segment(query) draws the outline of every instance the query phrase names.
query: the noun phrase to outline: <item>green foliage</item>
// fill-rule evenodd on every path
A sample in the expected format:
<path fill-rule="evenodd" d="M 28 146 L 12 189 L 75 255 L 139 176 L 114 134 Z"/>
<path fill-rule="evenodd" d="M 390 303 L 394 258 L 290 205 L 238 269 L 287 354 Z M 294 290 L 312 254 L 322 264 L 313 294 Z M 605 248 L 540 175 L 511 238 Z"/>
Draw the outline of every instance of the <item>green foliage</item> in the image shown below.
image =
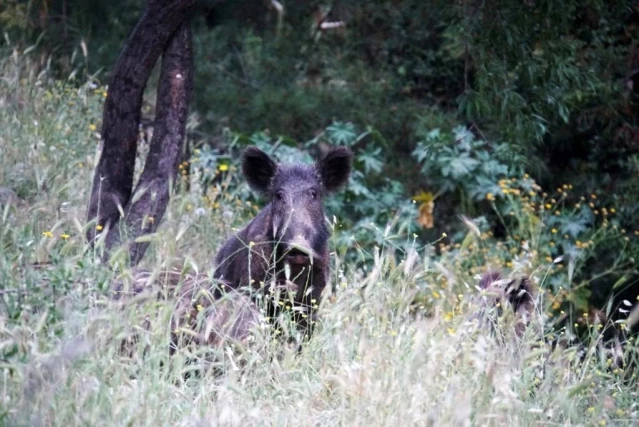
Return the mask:
<path fill-rule="evenodd" d="M 571 313 L 571 320 L 596 307 L 602 307 L 612 302 L 609 298 L 613 294 L 634 298 L 629 290 L 630 283 L 636 283 L 638 270 L 635 265 L 639 250 L 636 231 L 624 229 L 623 205 L 609 204 L 609 198 L 598 194 L 576 195 L 572 184 L 562 184 L 551 197 L 526 173 L 527 165 L 524 156 L 509 144 L 480 140 L 465 127 L 459 126 L 448 132 L 437 129 L 423 131 L 423 140 L 419 142 L 413 154 L 430 186 L 438 191 L 435 198 L 454 197 L 459 200 L 464 213 L 475 217 L 472 228 L 478 233 L 459 231 L 453 234 L 449 244 L 441 243 L 439 249 L 451 254 L 459 269 L 477 274 L 485 267 L 514 269 L 524 274 L 546 269 L 542 285 L 553 296 L 553 309 Z M 494 239 L 494 230 L 500 230 L 499 239 Z"/>
<path fill-rule="evenodd" d="M 421 167 L 421 172 L 437 190 L 439 195 L 449 193 L 458 196 L 460 200 L 477 201 L 493 198 L 499 191 L 498 181 L 509 176 L 522 175 L 525 168 L 525 160 L 515 147 L 506 143 L 493 143 L 479 139 L 468 129 L 463 126 L 458 126 L 450 131 L 444 131 L 440 129 L 425 130 L 421 131 L 422 139 L 418 142 L 413 155 Z M 466 204 L 466 208 L 473 208 Z"/>
<path fill-rule="evenodd" d="M 536 1 L 525 4 L 503 1 L 476 5 L 464 4 L 458 11 L 458 25 L 449 28 L 448 48 L 452 53 L 457 52 L 469 62 L 473 69 L 469 90 L 459 106 L 463 114 L 472 119 L 492 122 L 508 137 L 539 141 L 549 131 L 569 122 L 572 115 L 599 97 L 614 97 L 616 82 L 609 80 L 609 47 L 604 40 L 617 37 L 606 22 L 618 20 L 627 12 L 624 8 L 627 2 L 620 1 L 615 8 L 602 1 L 592 1 L 585 5 L 579 2 L 563 2 L 559 8 L 558 3 L 550 1 Z"/>
<path fill-rule="evenodd" d="M 65 173 L 84 168 L 95 153 L 98 141 L 96 136 L 97 126 L 106 90 L 91 82 L 79 86 L 60 81 L 49 82 L 45 74 L 34 75 L 29 68 L 32 64 L 34 52 L 21 55 L 15 50 L 12 55 L 0 58 L 0 69 L 5 77 L 0 82 L 0 120 L 13 125 L 3 127 L 3 132 L 0 136 L 0 156 L 8 162 L 0 171 L 0 186 L 10 187 L 19 197 L 31 200 L 48 188 L 55 185 L 61 171 L 51 169 L 50 161 L 58 162 Z M 64 184 L 59 191 L 72 193 L 72 189 Z M 73 160 L 66 163 L 60 160 Z M 78 139 L 84 143 L 78 144 Z"/>
<path fill-rule="evenodd" d="M 621 228 L 615 207 L 602 206 L 595 194 L 579 198 L 577 203 L 570 202 L 574 199 L 572 188 L 568 183 L 551 195 L 543 192 L 527 174 L 520 178 L 501 179 L 498 183 L 498 188 L 490 204 L 502 224 L 507 235 L 506 239 L 496 238 L 485 215 L 466 221 L 469 229 L 451 237 L 450 243 L 439 243 L 443 255 L 454 261 L 458 269 L 469 272 L 471 276 L 479 273 L 484 267 L 516 271 L 520 274 L 538 276 L 540 288 L 546 292 L 548 316 L 559 318 L 555 321 L 557 326 L 564 324 L 572 336 L 576 334 L 583 336 L 595 325 L 591 314 L 601 308 L 601 321 L 608 318 L 621 319 L 626 318 L 618 300 L 610 298 L 612 292 L 631 298 L 637 298 L 630 289 L 638 274 L 635 261 L 639 255 L 638 232 Z M 593 300 L 599 301 L 593 306 Z"/>
<path fill-rule="evenodd" d="M 14 46 L 23 51 L 33 51 L 39 57 L 33 67 L 39 72 L 45 72 L 55 78 L 73 78 L 78 75 L 84 78 L 105 67 L 110 70 L 126 38 L 137 21 L 141 8 L 141 3 L 135 0 L 120 0 L 116 2 L 101 2 L 89 3 L 79 0 L 29 0 L 8 0 L 0 3 L 0 25 L 4 38 L 0 40 L 0 48 L 4 44 Z"/>
<path fill-rule="evenodd" d="M 308 139 L 335 121 L 351 122 L 362 128 L 373 124 L 383 135 L 404 134 L 412 121 L 415 110 L 420 108 L 419 103 L 407 97 L 394 99 L 387 84 L 380 82 L 373 69 L 360 62 L 354 62 L 330 52 L 331 48 L 300 34 L 301 28 L 291 29 L 286 41 L 272 38 L 244 29 L 229 33 L 237 29 L 229 24 L 230 28 L 221 27 L 207 30 L 199 26 L 194 37 L 196 57 L 213 59 L 209 61 L 201 61 L 196 68 L 196 84 L 198 88 L 195 103 L 198 110 L 207 112 L 201 130 L 215 134 L 223 133 L 226 128 L 250 133 L 256 130 L 267 130 L 274 135 L 286 135 L 299 140 Z M 390 106 L 394 111 L 389 115 Z"/>

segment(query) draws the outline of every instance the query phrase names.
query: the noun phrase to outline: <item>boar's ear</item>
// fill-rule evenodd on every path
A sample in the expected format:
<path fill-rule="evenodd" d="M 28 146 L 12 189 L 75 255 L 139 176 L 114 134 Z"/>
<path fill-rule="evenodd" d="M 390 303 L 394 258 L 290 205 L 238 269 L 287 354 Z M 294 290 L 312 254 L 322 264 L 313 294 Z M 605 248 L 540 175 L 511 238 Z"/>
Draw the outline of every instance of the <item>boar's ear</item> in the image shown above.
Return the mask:
<path fill-rule="evenodd" d="M 347 182 L 351 171 L 352 153 L 347 147 L 338 147 L 333 149 L 320 161 L 319 161 L 317 166 L 321 176 L 323 186 L 326 192 L 329 193 L 337 190 Z"/>
<path fill-rule="evenodd" d="M 253 190 L 262 194 L 266 194 L 268 192 L 270 183 L 277 169 L 277 165 L 266 153 L 255 147 L 250 147 L 244 151 L 242 163 L 242 168 L 243 174 L 249 185 Z"/>

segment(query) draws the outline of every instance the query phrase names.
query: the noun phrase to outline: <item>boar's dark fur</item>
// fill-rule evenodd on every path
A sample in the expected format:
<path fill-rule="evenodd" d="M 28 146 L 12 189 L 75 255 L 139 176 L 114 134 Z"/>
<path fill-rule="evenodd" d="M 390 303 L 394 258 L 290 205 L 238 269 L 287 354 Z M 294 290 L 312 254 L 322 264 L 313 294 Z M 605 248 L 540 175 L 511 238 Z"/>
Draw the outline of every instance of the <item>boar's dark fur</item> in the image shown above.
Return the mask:
<path fill-rule="evenodd" d="M 318 305 L 329 276 L 329 258 L 328 239 L 330 234 L 322 203 L 323 197 L 337 190 L 347 182 L 351 170 L 352 154 L 349 149 L 341 147 L 331 149 L 324 158 L 311 165 L 294 164 L 290 165 L 278 164 L 261 150 L 251 147 L 244 152 L 242 163 L 243 174 L 252 189 L 270 201 L 251 222 L 225 242 L 216 256 L 216 279 L 235 289 L 250 287 L 267 297 L 274 296 L 266 307 L 268 316 L 275 317 L 279 311 L 279 305 L 272 302 L 280 290 L 293 291 L 292 304 L 294 318 L 303 331 L 308 331 L 315 315 L 313 308 Z"/>
<path fill-rule="evenodd" d="M 536 288 L 528 277 L 522 277 L 510 280 L 502 280 L 500 272 L 495 271 L 489 271 L 481 277 L 479 284 L 480 288 L 486 292 L 486 297 L 484 301 L 488 306 L 497 306 L 500 310 L 505 305 L 509 305 L 512 309 L 516 317 L 515 331 L 518 337 L 522 337 L 528 325 L 532 319 L 536 305 Z"/>

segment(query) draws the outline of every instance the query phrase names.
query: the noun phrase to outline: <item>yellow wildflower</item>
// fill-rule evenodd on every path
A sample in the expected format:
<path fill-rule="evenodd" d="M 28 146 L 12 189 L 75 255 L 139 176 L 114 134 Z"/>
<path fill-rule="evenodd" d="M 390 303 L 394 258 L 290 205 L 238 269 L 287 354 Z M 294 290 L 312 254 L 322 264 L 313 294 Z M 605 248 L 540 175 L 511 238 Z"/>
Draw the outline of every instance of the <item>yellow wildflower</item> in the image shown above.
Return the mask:
<path fill-rule="evenodd" d="M 53 237 L 53 233 L 50 231 L 46 231 L 41 234 L 45 237 L 49 237 L 49 238 Z"/>
<path fill-rule="evenodd" d="M 228 166 L 227 164 L 221 164 L 218 166 L 218 170 L 222 172 L 227 171 L 229 167 Z"/>

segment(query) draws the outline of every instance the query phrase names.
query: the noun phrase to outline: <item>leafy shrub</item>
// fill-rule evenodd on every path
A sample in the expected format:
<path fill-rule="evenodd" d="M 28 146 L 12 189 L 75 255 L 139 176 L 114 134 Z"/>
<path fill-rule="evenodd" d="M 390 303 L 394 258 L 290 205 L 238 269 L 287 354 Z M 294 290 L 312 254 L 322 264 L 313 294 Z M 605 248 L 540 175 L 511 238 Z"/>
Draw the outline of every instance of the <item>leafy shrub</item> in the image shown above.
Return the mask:
<path fill-rule="evenodd" d="M 478 275 L 488 268 L 514 270 L 518 274 L 535 274 L 549 301 L 548 313 L 572 324 L 592 325 L 593 313 L 598 312 L 604 317 L 623 318 L 622 299 L 636 297 L 629 289 L 638 279 L 635 261 L 639 255 L 639 231 L 625 229 L 619 213 L 625 207 L 611 204 L 600 194 L 576 195 L 572 184 L 565 183 L 549 195 L 525 172 L 528 165 L 523 154 L 508 144 L 480 140 L 464 126 L 458 126 L 451 131 L 427 130 L 413 153 L 430 185 L 437 194 L 425 193 L 421 196 L 427 203 L 439 197 L 449 203 L 451 197 L 459 201 L 457 213 L 469 215 L 474 219 L 466 221 L 472 231 L 449 226 L 453 233 L 438 244 L 438 250 L 455 265 L 457 271 L 467 271 L 466 283 L 476 281 Z M 434 301 L 433 295 L 440 295 L 441 291 L 428 292 L 427 300 Z"/>
<path fill-rule="evenodd" d="M 463 126 L 458 126 L 450 131 L 444 131 L 439 128 L 424 132 L 423 138 L 418 142 L 413 155 L 421 167 L 421 172 L 437 190 L 438 195 L 451 193 L 463 200 L 477 201 L 492 197 L 499 192 L 498 181 L 504 177 L 521 175 L 525 168 L 525 159 L 514 146 L 506 143 L 492 143 L 478 138 L 467 128 Z"/>
<path fill-rule="evenodd" d="M 517 178 L 500 179 L 489 203 L 506 230 L 506 239 L 496 238 L 486 215 L 464 220 L 468 228 L 440 242 L 438 248 L 442 258 L 454 266 L 455 271 L 461 272 L 462 283 L 476 283 L 480 274 L 489 269 L 510 271 L 512 275 L 532 275 L 543 293 L 542 306 L 548 318 L 557 318 L 548 324 L 571 335 L 588 335 L 591 328 L 605 326 L 610 319 L 622 321 L 626 318 L 628 302 L 625 298 L 633 299 L 637 297 L 636 292 L 628 292 L 637 279 L 635 260 L 639 254 L 639 232 L 622 229 L 616 217 L 617 209 L 600 205 L 595 194 L 580 198 L 579 203 L 569 203 L 573 186 L 567 184 L 554 194 L 546 194 L 528 175 Z M 452 298 L 464 289 L 456 286 L 439 289 L 428 288 L 416 299 L 422 306 L 431 304 L 444 297 Z M 596 262 L 603 253 L 607 263 Z M 593 298 L 593 292 L 600 292 L 600 298 Z M 440 272 L 435 280 L 446 279 Z"/>

